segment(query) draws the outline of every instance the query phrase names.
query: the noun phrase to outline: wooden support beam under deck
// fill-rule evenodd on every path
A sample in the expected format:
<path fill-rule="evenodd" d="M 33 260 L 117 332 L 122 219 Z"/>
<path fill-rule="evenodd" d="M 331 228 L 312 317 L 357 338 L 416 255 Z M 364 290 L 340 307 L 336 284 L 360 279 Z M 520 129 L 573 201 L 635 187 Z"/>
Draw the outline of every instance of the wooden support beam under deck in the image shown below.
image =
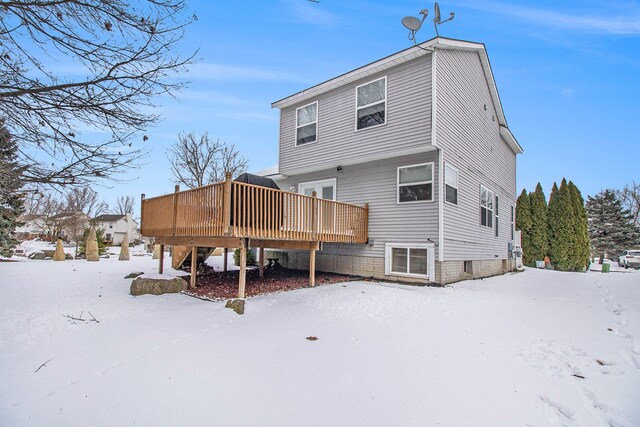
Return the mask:
<path fill-rule="evenodd" d="M 240 264 L 239 281 L 238 298 L 244 299 L 245 297 L 246 274 L 247 254 L 247 239 L 242 239 L 243 243 L 240 248 Z"/>
<path fill-rule="evenodd" d="M 309 267 L 310 281 L 310 286 L 313 287 L 315 286 L 315 278 L 316 258 L 316 251 L 317 250 L 313 249 L 310 252 L 310 263 Z"/>
<path fill-rule="evenodd" d="M 306 250 L 319 250 L 319 241 L 304 241 L 282 240 L 277 240 L 257 239 L 253 238 L 255 239 L 250 239 L 249 246 L 254 247 L 277 249 Z"/>
<path fill-rule="evenodd" d="M 164 246 L 165 245 L 161 244 L 159 246 L 159 268 L 158 270 L 159 274 L 163 274 L 164 254 Z"/>
<path fill-rule="evenodd" d="M 264 277 L 264 253 L 265 255 L 264 247 L 260 247 L 259 252 L 259 275 L 260 279 L 263 279 Z"/>
<path fill-rule="evenodd" d="M 226 272 L 228 271 L 228 248 L 224 247 L 223 271 Z"/>
<path fill-rule="evenodd" d="M 197 256 L 198 248 L 197 246 L 193 246 L 191 252 L 191 270 L 190 285 L 190 289 L 195 289 L 196 287 L 197 271 Z"/>
<path fill-rule="evenodd" d="M 190 237 L 176 236 L 159 236 L 155 238 L 157 243 L 169 245 L 189 246 L 208 247 L 214 247 L 237 248 L 242 245 L 243 238 L 235 237 L 206 237 L 194 236 Z"/>

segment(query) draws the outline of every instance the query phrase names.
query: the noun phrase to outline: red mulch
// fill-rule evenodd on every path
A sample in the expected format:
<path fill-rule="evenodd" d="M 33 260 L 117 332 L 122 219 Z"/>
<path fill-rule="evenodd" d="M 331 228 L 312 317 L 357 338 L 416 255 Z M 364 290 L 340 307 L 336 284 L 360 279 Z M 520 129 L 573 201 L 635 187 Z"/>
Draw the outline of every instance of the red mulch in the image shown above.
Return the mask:
<path fill-rule="evenodd" d="M 280 267 L 272 269 L 265 269 L 264 279 L 259 279 L 259 269 L 247 269 L 245 291 L 247 297 L 282 291 L 287 291 L 309 287 L 309 271 L 293 270 Z M 196 289 L 186 291 L 185 293 L 199 298 L 215 300 L 224 300 L 238 297 L 238 284 L 239 274 L 238 270 L 225 272 L 215 271 L 209 266 L 199 267 L 197 279 Z M 316 272 L 316 286 L 354 280 L 353 277 L 331 273 Z M 189 281 L 189 276 L 185 276 L 185 280 Z"/>

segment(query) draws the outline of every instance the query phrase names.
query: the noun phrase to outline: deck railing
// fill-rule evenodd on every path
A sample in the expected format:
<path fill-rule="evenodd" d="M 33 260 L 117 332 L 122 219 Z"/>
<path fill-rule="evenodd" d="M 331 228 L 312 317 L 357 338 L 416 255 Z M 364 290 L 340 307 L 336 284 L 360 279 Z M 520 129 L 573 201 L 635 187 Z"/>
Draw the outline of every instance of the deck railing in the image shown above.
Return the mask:
<path fill-rule="evenodd" d="M 299 194 L 233 181 L 229 178 L 224 182 L 162 196 L 142 200 L 141 235 L 152 237 L 244 237 L 277 240 L 312 241 L 355 243 L 365 243 L 368 238 L 368 208 Z"/>

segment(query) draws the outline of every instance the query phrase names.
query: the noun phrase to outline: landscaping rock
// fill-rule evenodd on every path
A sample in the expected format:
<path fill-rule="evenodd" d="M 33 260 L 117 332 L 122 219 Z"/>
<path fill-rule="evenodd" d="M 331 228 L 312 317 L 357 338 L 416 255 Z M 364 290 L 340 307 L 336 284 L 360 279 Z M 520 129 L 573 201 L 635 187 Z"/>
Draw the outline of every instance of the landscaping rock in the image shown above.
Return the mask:
<path fill-rule="evenodd" d="M 125 279 L 129 279 L 129 278 L 133 279 L 144 274 L 144 272 L 133 272 L 124 277 Z"/>
<path fill-rule="evenodd" d="M 159 295 L 167 293 L 177 293 L 186 290 L 188 287 L 188 282 L 183 279 L 178 277 L 162 279 L 154 278 L 137 277 L 132 282 L 130 290 L 131 295 L 141 295 L 146 294 Z"/>
<path fill-rule="evenodd" d="M 130 260 L 129 249 L 129 240 L 127 235 L 125 233 L 125 235 L 121 244 L 121 249 L 119 257 L 119 261 Z"/>
<path fill-rule="evenodd" d="M 92 227 L 90 230 L 89 235 L 86 241 L 86 257 L 87 261 L 99 261 L 100 256 L 99 255 L 98 243 L 97 241 L 95 228 Z"/>
<path fill-rule="evenodd" d="M 160 257 L 160 245 L 154 245 L 153 250 L 152 260 L 153 259 L 159 259 Z"/>
<path fill-rule="evenodd" d="M 59 238 L 56 243 L 56 248 L 53 255 L 53 260 L 56 261 L 64 261 L 66 260 L 65 253 L 63 247 L 63 243 L 61 239 Z"/>
<path fill-rule="evenodd" d="M 37 251 L 39 252 L 35 252 L 29 255 L 29 259 L 38 260 L 44 260 L 46 257 L 45 253 L 41 251 Z"/>
<path fill-rule="evenodd" d="M 69 254 L 70 253 L 65 253 L 65 260 L 72 260 L 74 259 L 73 255 Z"/>
<path fill-rule="evenodd" d="M 245 300 L 246 299 L 241 299 L 237 298 L 235 299 L 231 299 L 227 301 L 225 306 L 226 308 L 230 308 L 240 315 L 244 314 Z"/>

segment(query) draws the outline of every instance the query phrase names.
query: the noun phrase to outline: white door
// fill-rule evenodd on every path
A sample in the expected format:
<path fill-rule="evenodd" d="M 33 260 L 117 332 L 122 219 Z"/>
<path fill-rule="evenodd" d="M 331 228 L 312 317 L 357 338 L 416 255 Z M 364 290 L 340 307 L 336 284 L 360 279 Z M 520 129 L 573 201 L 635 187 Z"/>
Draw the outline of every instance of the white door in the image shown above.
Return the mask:
<path fill-rule="evenodd" d="M 299 185 L 299 193 L 304 195 L 311 196 L 314 191 L 316 192 L 318 198 L 336 201 L 336 178 L 325 180 L 301 183 Z"/>

